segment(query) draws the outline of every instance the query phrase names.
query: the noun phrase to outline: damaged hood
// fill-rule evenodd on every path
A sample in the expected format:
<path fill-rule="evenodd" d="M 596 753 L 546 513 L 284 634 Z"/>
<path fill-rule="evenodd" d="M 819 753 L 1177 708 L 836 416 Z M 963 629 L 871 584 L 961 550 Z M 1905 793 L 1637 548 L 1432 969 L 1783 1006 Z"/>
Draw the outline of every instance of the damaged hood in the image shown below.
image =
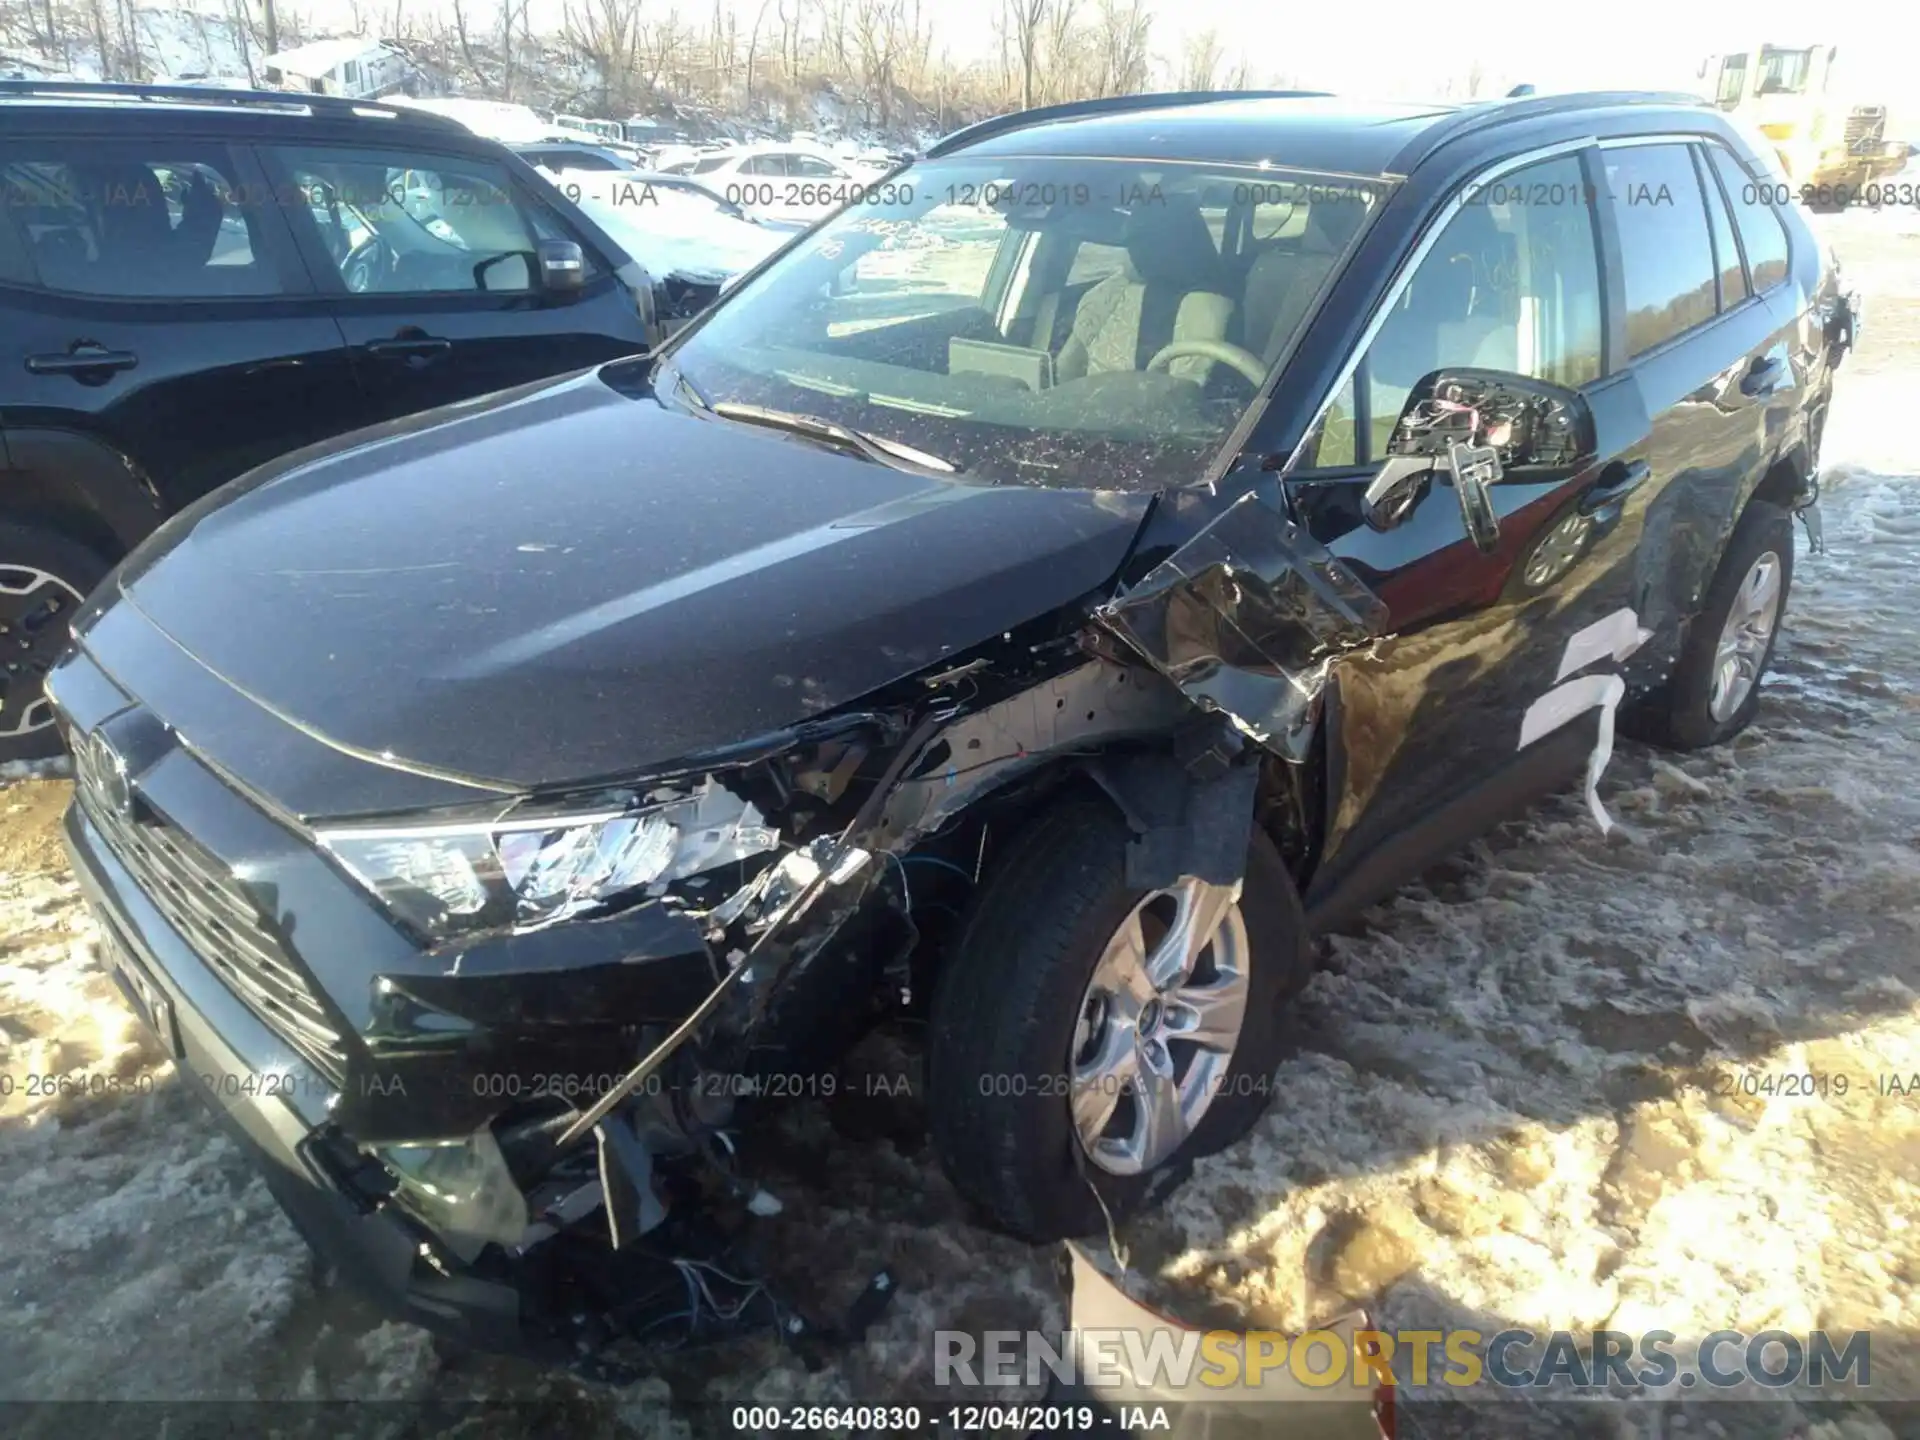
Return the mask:
<path fill-rule="evenodd" d="M 360 433 L 244 479 L 165 525 L 119 572 L 119 594 L 211 671 L 307 735 L 381 763 L 519 788 L 620 775 L 754 737 L 832 708 L 1105 585 L 1126 557 L 1149 503 L 1146 496 L 971 484 L 907 474 L 778 433 L 686 414 L 588 372 Z"/>

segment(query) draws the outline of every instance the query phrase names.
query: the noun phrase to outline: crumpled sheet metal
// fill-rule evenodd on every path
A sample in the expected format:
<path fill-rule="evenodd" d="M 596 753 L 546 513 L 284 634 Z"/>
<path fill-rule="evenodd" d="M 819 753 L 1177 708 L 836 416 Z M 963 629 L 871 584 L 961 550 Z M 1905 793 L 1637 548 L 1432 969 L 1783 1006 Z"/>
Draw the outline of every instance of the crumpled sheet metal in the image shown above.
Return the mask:
<path fill-rule="evenodd" d="M 1226 713 L 1247 736 L 1288 760 L 1303 760 L 1317 701 L 1326 681 L 1328 656 L 1364 644 L 1385 632 L 1389 610 L 1379 598 L 1309 534 L 1249 492 L 1129 590 L 1099 610 L 1098 618 L 1201 707 Z"/>

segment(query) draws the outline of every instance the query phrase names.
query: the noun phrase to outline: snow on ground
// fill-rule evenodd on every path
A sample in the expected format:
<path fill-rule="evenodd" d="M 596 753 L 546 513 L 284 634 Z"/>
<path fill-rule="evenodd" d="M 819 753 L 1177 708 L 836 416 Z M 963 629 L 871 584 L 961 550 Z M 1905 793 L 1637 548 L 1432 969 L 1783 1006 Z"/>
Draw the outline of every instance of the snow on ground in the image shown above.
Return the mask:
<path fill-rule="evenodd" d="M 1827 446 L 1828 555 L 1800 558 L 1782 651 L 1757 726 L 1731 749 L 1674 759 L 1623 744 L 1603 785 L 1619 830 L 1603 839 L 1571 795 L 1507 826 L 1332 940 L 1267 1119 L 1127 1235 L 1132 1258 L 1179 1307 L 1219 1306 L 1261 1325 L 1296 1326 L 1345 1297 L 1372 1297 L 1388 1321 L 1639 1330 L 1873 1328 L 1876 1389 L 1895 1398 L 1920 1398 L 1920 1095 L 1881 1095 L 1882 1077 L 1920 1073 L 1920 647 L 1911 574 L 1920 556 L 1920 444 L 1907 421 L 1920 375 L 1920 294 L 1914 217 L 1853 215 L 1826 225 L 1871 303 L 1865 349 L 1843 371 Z M 894 1268 L 900 1298 L 866 1343 L 812 1372 L 770 1338 L 662 1361 L 658 1379 L 612 1393 L 496 1358 L 449 1355 L 325 1285 L 260 1183 L 144 1040 L 107 979 L 55 837 L 66 781 L 10 774 L 0 810 L 0 1399 L 488 1401 L 487 1433 L 723 1434 L 734 1402 L 931 1400 L 927 1332 L 1060 1324 L 1050 1257 L 972 1228 L 912 1129 L 915 1105 L 803 1107 L 760 1141 L 758 1163 L 787 1207 L 769 1226 L 768 1262 L 833 1314 L 882 1263 Z M 1577 1406 L 1503 1417 L 1496 1432 L 1879 1436 L 1895 1433 L 1859 1410 L 1810 1429 L 1791 1404 L 1773 1401 L 1659 1422 L 1656 1406 L 1637 1407 L 1644 1431 Z M 273 1409 L 281 1433 L 393 1432 L 405 1411 Z M 1787 1073 L 1823 1077 L 1825 1095 L 1745 1094 Z M 6 1412 L 30 1433 L 78 1433 L 56 1409 Z M 862 1063 L 914 1070 L 910 1052 L 879 1044 Z M 189 1435 L 208 1411 L 174 1409 L 166 1433 Z M 29 1093 L 30 1076 L 76 1081 L 63 1093 Z M 1447 1431 L 1438 1408 L 1415 1427 Z"/>

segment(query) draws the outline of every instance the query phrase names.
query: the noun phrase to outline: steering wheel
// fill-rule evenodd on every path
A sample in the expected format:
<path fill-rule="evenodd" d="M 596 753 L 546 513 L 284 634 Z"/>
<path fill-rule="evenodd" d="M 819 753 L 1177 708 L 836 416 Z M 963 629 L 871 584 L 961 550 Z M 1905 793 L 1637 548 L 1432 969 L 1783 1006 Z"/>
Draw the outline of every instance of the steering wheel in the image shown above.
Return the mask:
<path fill-rule="evenodd" d="M 1208 339 L 1175 340 L 1162 347 L 1150 360 L 1145 368 L 1148 373 L 1166 368 L 1172 360 L 1186 356 L 1194 356 L 1213 360 L 1226 365 L 1245 378 L 1257 389 L 1265 383 L 1266 367 L 1260 359 L 1247 350 L 1224 341 Z"/>
<path fill-rule="evenodd" d="M 380 237 L 376 236 L 362 242 L 351 251 L 341 267 L 341 273 L 349 291 L 356 293 L 366 293 L 376 289 L 378 280 L 393 270 L 393 256 Z"/>

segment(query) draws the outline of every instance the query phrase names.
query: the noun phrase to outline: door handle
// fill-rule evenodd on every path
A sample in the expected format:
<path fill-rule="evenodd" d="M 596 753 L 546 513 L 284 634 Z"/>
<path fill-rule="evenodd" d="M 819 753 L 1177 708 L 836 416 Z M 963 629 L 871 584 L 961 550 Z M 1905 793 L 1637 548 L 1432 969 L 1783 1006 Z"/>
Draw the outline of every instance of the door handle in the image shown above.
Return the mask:
<path fill-rule="evenodd" d="M 425 361 L 437 358 L 450 352 L 453 343 L 446 338 L 416 336 L 394 338 L 370 342 L 365 348 L 368 354 L 382 358 L 396 358 Z"/>
<path fill-rule="evenodd" d="M 1603 471 L 1600 481 L 1583 496 L 1578 508 L 1581 514 L 1591 516 L 1603 510 L 1616 508 L 1651 477 L 1650 463 L 1643 459 L 1629 462 L 1615 462 Z"/>
<path fill-rule="evenodd" d="M 67 353 L 29 355 L 25 361 L 26 370 L 37 375 L 72 375 L 84 381 L 93 375 L 101 382 L 111 373 L 130 369 L 138 365 L 137 357 L 133 352 L 109 350 L 90 342 L 74 345 Z"/>
<path fill-rule="evenodd" d="M 1776 357 L 1767 357 L 1755 360 L 1743 377 L 1739 387 L 1742 394 L 1752 398 L 1771 394 L 1776 387 L 1782 371 L 1782 362 Z"/>

